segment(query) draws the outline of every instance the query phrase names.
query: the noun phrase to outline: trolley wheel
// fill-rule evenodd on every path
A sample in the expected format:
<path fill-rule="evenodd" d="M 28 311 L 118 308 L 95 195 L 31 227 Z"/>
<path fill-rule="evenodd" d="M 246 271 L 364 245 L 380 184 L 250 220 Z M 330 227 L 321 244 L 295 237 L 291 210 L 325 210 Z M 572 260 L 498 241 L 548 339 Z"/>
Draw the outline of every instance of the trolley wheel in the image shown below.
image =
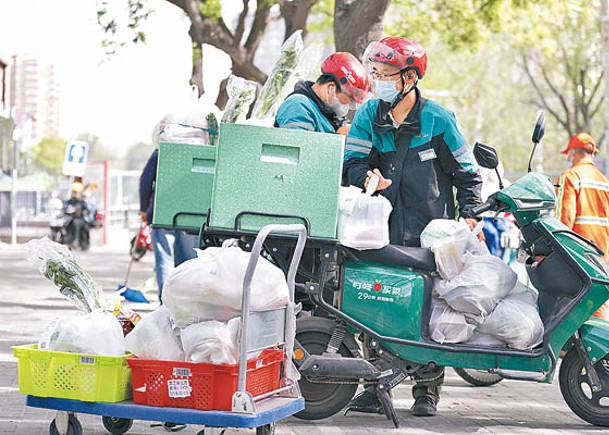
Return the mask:
<path fill-rule="evenodd" d="M 499 375 L 480 370 L 459 368 L 454 368 L 454 371 L 464 380 L 472 385 L 476 386 L 480 386 L 484 387 L 494 385 L 502 381 L 504 379 Z"/>
<path fill-rule="evenodd" d="M 559 374 L 559 384 L 561 392 L 565 401 L 571 410 L 586 422 L 599 426 L 609 426 L 609 354 L 604 357 L 593 365 L 597 373 L 602 386 L 601 392 L 592 392 L 584 365 L 576 349 L 574 348 L 568 351 L 561 364 Z"/>
<path fill-rule="evenodd" d="M 129 431 L 133 424 L 133 420 L 131 419 L 118 418 L 114 417 L 102 416 L 102 422 L 106 430 L 113 435 L 121 435 Z"/>
<path fill-rule="evenodd" d="M 49 435 L 82 435 L 82 427 L 79 421 L 76 416 L 70 414 L 69 416 L 67 432 L 60 432 L 57 427 L 57 424 L 55 418 L 51 423 L 49 429 Z"/>
<path fill-rule="evenodd" d="M 274 435 L 275 433 L 275 423 L 271 423 L 266 425 L 262 426 L 256 428 L 256 435 Z"/>

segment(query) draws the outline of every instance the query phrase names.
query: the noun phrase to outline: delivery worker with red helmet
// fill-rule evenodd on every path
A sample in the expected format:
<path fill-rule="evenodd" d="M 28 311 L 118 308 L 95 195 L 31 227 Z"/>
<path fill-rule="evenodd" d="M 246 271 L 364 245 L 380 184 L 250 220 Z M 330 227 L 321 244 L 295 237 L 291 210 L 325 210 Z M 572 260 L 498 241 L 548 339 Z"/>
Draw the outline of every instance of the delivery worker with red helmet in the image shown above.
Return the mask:
<path fill-rule="evenodd" d="M 370 80 L 368 72 L 358 59 L 348 52 L 336 52 L 327 57 L 323 62 L 321 68 L 321 74 L 315 83 L 308 81 L 300 81 L 295 86 L 294 92 L 289 95 L 280 106 L 276 115 L 275 126 L 279 127 L 305 130 L 319 132 L 347 134 L 348 126 L 346 116 L 350 109 L 355 110 L 358 104 L 362 104 L 368 96 L 370 89 Z"/>
<path fill-rule="evenodd" d="M 422 96 L 417 84 L 425 75 L 427 68 L 427 53 L 420 43 L 402 37 L 387 37 L 369 45 L 362 60 L 374 79 L 376 98 L 368 101 L 359 108 L 353 120 L 346 142 L 343 179 L 345 184 L 366 187 L 372 175 L 377 174 L 380 179 L 377 190 L 392 202 L 393 210 L 389 220 L 390 244 L 420 247 L 420 233 L 430 221 L 437 218 L 456 219 L 455 190 L 459 216 L 467 218 L 469 209 L 480 203 L 481 178 L 477 164 L 465 138 L 459 129 L 453 112 Z M 415 400 L 412 410 L 414 416 L 435 416 L 444 374 L 444 368 L 429 364 L 414 374 L 413 396 Z M 384 413 L 373 389 L 368 388 L 348 405 L 347 411 Z M 470 227 L 476 222 L 469 220 Z"/>
<path fill-rule="evenodd" d="M 571 137 L 566 148 L 561 152 L 567 156 L 570 168 L 561 173 L 558 179 L 556 191 L 557 198 L 556 207 L 556 218 L 576 233 L 594 242 L 604 253 L 604 261 L 609 260 L 609 180 L 594 164 L 594 156 L 598 151 L 594 140 L 588 133 L 580 132 Z M 606 303 L 593 316 L 609 319 Z"/>

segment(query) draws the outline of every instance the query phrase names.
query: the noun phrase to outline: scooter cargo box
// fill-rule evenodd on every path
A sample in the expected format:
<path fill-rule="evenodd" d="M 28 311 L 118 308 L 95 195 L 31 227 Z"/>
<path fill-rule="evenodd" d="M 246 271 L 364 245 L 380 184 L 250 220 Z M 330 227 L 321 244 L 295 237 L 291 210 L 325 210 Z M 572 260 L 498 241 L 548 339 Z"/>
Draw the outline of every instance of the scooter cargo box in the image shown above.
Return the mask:
<path fill-rule="evenodd" d="M 221 124 L 210 220 L 210 227 L 256 231 L 268 223 L 308 223 L 308 236 L 322 238 L 336 238 L 339 190 L 341 182 L 344 136 L 323 133 L 235 124 Z"/>
<path fill-rule="evenodd" d="M 211 203 L 212 190 L 217 147 L 208 145 L 161 142 L 159 146 L 159 151 L 155 193 L 155 202 L 152 225 L 182 229 L 198 230 L 203 223 Z"/>

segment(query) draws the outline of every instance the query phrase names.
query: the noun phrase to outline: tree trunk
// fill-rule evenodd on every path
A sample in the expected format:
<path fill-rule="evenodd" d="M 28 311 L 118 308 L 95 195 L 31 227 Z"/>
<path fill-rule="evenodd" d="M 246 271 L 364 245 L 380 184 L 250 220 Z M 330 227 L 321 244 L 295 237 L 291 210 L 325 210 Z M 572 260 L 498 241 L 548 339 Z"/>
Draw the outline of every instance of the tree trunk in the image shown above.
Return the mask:
<path fill-rule="evenodd" d="M 380 39 L 383 31 L 382 26 L 382 21 L 391 0 L 336 0 L 334 14 L 334 34 L 336 51 L 345 51 L 350 52 L 360 59 L 366 48 L 371 41 Z"/>
<path fill-rule="evenodd" d="M 285 26 L 284 43 L 297 29 L 302 29 L 302 34 L 303 40 L 306 35 L 306 24 L 311 9 L 318 0 L 300 0 L 296 1 L 290 0 L 278 0 L 281 12 L 285 22 Z"/>
<path fill-rule="evenodd" d="M 192 25 L 189 31 L 191 37 L 192 55 L 192 69 L 190 83 L 192 85 L 196 85 L 198 88 L 199 96 L 205 92 L 203 81 L 203 59 L 202 46 L 198 43 L 197 43 L 193 37 L 194 33 Z"/>

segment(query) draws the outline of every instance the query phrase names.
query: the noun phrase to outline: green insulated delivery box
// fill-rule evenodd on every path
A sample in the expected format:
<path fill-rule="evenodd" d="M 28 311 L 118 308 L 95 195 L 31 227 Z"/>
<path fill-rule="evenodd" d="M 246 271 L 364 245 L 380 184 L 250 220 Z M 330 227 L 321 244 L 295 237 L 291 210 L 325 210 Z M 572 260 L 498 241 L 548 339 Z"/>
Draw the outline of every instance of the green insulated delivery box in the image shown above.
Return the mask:
<path fill-rule="evenodd" d="M 344 144 L 344 136 L 306 131 L 235 124 L 221 124 L 211 209 L 210 227 L 257 231 L 263 226 L 270 223 L 300 223 L 304 221 L 294 218 L 283 218 L 255 215 L 259 213 L 304 217 L 310 222 L 309 236 L 321 238 L 335 238 L 338 216 L 338 198 L 341 179 Z M 248 212 L 239 217 L 235 220 L 242 212 Z"/>
<path fill-rule="evenodd" d="M 212 190 L 217 147 L 208 145 L 160 142 L 159 149 L 155 194 L 155 201 L 153 217 L 153 225 L 183 229 L 199 229 L 203 223 L 211 203 Z"/>

